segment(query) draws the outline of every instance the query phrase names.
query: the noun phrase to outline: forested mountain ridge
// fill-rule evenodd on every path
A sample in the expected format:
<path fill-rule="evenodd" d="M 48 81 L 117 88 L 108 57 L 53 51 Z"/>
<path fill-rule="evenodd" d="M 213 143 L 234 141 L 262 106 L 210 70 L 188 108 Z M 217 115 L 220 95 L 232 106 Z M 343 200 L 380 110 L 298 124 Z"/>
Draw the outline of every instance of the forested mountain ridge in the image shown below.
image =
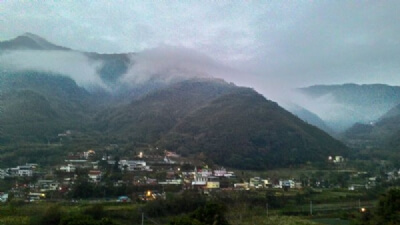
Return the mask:
<path fill-rule="evenodd" d="M 323 160 L 330 155 L 345 155 L 347 148 L 342 144 L 317 128 L 304 122 L 282 108 L 274 102 L 267 100 L 261 95 L 251 89 L 245 88 L 239 88 L 218 98 L 196 111 L 192 113 L 179 123 L 160 142 L 168 148 L 176 149 L 183 154 L 195 154 L 204 153 L 208 158 L 225 165 L 249 169 L 271 168 L 278 166 L 285 166 L 302 164 L 308 161 Z"/>
<path fill-rule="evenodd" d="M 354 84 L 345 84 L 341 85 L 317 85 L 299 89 L 297 90 L 309 99 L 316 111 L 312 111 L 323 119 L 326 124 L 337 132 L 342 132 L 356 123 L 365 123 L 376 122 L 382 116 L 392 108 L 400 103 L 400 87 L 381 84 L 366 84 L 362 85 Z"/>
<path fill-rule="evenodd" d="M 0 141 L 5 144 L 14 143 L 49 143 L 58 139 L 57 135 L 67 130 L 78 131 L 87 142 L 74 144 L 84 148 L 91 148 L 93 143 L 106 144 L 110 141 L 123 143 L 127 146 L 133 146 L 135 142 L 144 145 L 154 145 L 170 150 L 177 151 L 183 155 L 202 159 L 212 163 L 238 168 L 259 169 L 302 164 L 310 161 L 325 160 L 328 155 L 346 155 L 347 147 L 317 128 L 302 121 L 273 102 L 268 100 L 254 90 L 237 86 L 219 79 L 187 76 L 183 79 L 163 79 L 162 73 L 135 85 L 121 85 L 121 78 L 128 70 L 132 63 L 132 54 L 103 54 L 78 52 L 78 55 L 67 55 L 67 60 L 83 54 L 95 61 L 99 59 L 95 73 L 89 69 L 79 74 L 72 74 L 70 69 L 67 75 L 39 69 L 18 69 L 0 68 Z M 34 52 L 30 56 L 35 55 L 36 51 L 77 52 L 70 49 L 57 46 L 31 34 L 26 34 L 8 42 L 2 42 L 0 46 L 7 54 L 11 51 L 23 49 Z M 72 78 L 82 81 L 93 80 L 105 86 L 104 90 L 85 88 Z M 61 65 L 68 67 L 68 61 Z"/>

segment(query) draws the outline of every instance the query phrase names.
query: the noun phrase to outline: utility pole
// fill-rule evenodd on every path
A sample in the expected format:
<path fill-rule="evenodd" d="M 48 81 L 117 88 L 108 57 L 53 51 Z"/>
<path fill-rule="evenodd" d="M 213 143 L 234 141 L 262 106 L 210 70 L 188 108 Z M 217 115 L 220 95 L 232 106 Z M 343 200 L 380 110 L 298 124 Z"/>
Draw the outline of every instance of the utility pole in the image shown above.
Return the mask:
<path fill-rule="evenodd" d="M 144 213 L 142 211 L 142 218 L 141 225 L 144 225 Z"/>

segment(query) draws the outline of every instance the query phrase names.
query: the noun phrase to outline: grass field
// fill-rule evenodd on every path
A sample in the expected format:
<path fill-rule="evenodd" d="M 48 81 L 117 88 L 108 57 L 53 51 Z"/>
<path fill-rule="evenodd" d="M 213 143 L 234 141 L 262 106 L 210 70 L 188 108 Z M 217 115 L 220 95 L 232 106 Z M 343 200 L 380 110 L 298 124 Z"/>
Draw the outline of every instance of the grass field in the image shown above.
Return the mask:
<path fill-rule="evenodd" d="M 329 225 L 349 225 L 350 223 L 351 222 L 347 220 L 343 220 L 339 218 L 321 218 L 317 219 L 313 219 L 312 221 L 318 223 L 318 224 Z"/>
<path fill-rule="evenodd" d="M 202 198 L 223 202 L 226 206 L 226 217 L 231 225 L 270 224 L 285 224 L 314 225 L 318 224 L 325 225 L 348 225 L 349 221 L 337 219 L 353 218 L 358 213 L 360 207 L 372 208 L 376 205 L 376 201 L 365 200 L 365 193 L 354 191 L 349 191 L 345 189 L 321 189 L 317 190 L 291 189 L 287 192 L 280 189 L 266 189 L 262 190 L 216 192 Z M 140 224 L 144 211 L 145 224 L 167 224 L 173 216 L 180 216 L 182 212 L 171 211 L 166 202 L 140 203 L 125 203 L 93 201 L 67 202 L 48 202 L 44 201 L 27 203 L 19 200 L 14 200 L 8 203 L 0 204 L 0 225 L 9 225 L 20 224 L 39 225 L 44 217 L 48 216 L 50 210 L 57 208 L 62 216 L 75 215 L 88 215 L 100 218 L 106 217 L 111 219 L 117 224 Z M 175 206 L 180 206 L 190 199 L 190 194 L 185 197 L 170 195 L 169 202 L 175 202 Z M 268 202 L 271 196 L 277 205 Z"/>

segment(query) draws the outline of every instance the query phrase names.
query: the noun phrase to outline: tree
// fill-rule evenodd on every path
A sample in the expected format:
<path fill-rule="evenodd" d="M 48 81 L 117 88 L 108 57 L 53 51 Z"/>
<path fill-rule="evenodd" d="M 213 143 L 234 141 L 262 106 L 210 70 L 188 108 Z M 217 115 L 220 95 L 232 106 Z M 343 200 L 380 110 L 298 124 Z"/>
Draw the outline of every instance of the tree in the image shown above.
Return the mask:
<path fill-rule="evenodd" d="M 377 208 L 374 212 L 367 208 L 360 211 L 360 213 L 357 219 L 354 224 L 359 225 L 391 225 L 400 224 L 400 188 L 391 188 L 386 193 L 381 195 L 378 204 Z"/>
<path fill-rule="evenodd" d="M 84 214 L 88 215 L 95 219 L 95 220 L 99 220 L 105 216 L 105 213 L 104 208 L 102 204 L 95 204 L 91 206 L 84 210 Z"/>
<path fill-rule="evenodd" d="M 199 221 L 188 216 L 179 216 L 181 217 L 176 217 L 169 222 L 169 225 L 205 225 Z"/>
<path fill-rule="evenodd" d="M 89 198 L 93 196 L 94 194 L 95 189 L 94 184 L 88 181 L 87 177 L 78 177 L 73 187 L 72 186 L 71 197 L 74 198 Z"/>
<path fill-rule="evenodd" d="M 120 159 L 117 155 L 115 158 L 115 161 L 113 167 L 113 172 L 120 173 L 118 172 L 122 172 L 121 171 L 119 167 L 119 163 Z"/>
<path fill-rule="evenodd" d="M 60 223 L 61 217 L 61 210 L 59 205 L 53 205 L 55 206 L 50 206 L 45 212 L 41 220 L 41 224 L 53 225 L 57 225 Z"/>
<path fill-rule="evenodd" d="M 229 225 L 229 224 L 225 217 L 225 210 L 226 210 L 224 205 L 214 202 L 209 202 L 202 206 L 198 207 L 196 210 L 188 215 L 184 215 L 182 216 L 176 217 L 170 221 L 169 225 Z"/>
<path fill-rule="evenodd" d="M 225 207 L 221 204 L 212 202 L 208 202 L 204 207 L 199 208 L 194 212 L 192 217 L 203 223 L 207 225 L 229 225 L 228 221 L 226 219 L 224 214 L 225 212 Z"/>
<path fill-rule="evenodd" d="M 392 189 L 391 189 L 386 193 L 381 196 L 379 200 L 378 207 L 377 211 L 375 215 L 376 220 L 376 224 L 400 224 L 400 189 L 398 188 L 394 188 Z"/>

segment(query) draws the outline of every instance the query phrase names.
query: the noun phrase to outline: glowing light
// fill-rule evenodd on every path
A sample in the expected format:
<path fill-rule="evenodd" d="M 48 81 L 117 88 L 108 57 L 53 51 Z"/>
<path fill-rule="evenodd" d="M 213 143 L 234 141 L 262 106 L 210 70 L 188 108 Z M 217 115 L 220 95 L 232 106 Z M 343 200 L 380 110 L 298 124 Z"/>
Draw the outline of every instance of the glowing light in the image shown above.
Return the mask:
<path fill-rule="evenodd" d="M 147 197 L 149 197 L 153 194 L 152 193 L 149 189 L 146 194 Z"/>
<path fill-rule="evenodd" d="M 366 212 L 366 208 L 361 208 L 361 212 L 364 212 L 362 213 Z"/>

